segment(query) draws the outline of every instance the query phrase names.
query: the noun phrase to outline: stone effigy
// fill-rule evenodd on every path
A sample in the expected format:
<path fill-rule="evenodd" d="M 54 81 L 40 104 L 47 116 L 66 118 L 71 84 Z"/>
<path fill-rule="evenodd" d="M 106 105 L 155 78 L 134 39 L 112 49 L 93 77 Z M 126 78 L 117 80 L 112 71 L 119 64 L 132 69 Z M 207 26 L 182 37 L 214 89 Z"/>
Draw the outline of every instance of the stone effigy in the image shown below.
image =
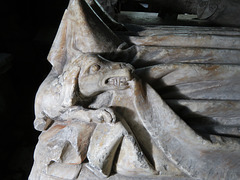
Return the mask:
<path fill-rule="evenodd" d="M 42 131 L 35 149 L 34 162 L 29 180 L 78 179 L 100 179 L 108 177 L 108 179 L 160 179 L 164 178 L 179 179 L 239 179 L 240 175 L 239 112 L 239 62 L 237 58 L 239 53 L 238 40 L 233 38 L 231 34 L 238 33 L 237 29 L 227 29 L 224 33 L 219 29 L 211 30 L 192 27 L 196 33 L 189 33 L 179 27 L 175 27 L 180 36 L 174 31 L 171 36 L 165 34 L 164 30 L 169 33 L 169 29 L 149 27 L 143 27 L 135 34 L 128 32 L 120 33 L 118 37 L 93 10 L 85 0 L 71 0 L 63 18 L 49 54 L 48 59 L 53 68 L 38 90 L 35 102 L 35 116 L 34 125 L 35 129 Z M 228 61 L 223 58 L 232 55 Z M 140 28 L 133 27 L 130 31 Z M 178 40 L 173 41 L 174 37 Z"/>

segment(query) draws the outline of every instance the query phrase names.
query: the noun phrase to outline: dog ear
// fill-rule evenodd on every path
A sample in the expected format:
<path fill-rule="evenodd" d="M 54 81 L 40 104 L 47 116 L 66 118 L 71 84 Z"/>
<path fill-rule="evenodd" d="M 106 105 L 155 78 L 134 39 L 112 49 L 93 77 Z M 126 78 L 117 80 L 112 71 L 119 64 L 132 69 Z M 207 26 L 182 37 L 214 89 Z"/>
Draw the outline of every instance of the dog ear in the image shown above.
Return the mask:
<path fill-rule="evenodd" d="M 62 91 L 61 91 L 62 105 L 64 107 L 69 107 L 75 105 L 75 104 L 78 100 L 78 91 L 77 93 L 78 87 L 78 78 L 81 68 L 80 66 L 69 66 L 69 68 L 68 68 L 64 71 L 62 75 L 63 81 Z"/>

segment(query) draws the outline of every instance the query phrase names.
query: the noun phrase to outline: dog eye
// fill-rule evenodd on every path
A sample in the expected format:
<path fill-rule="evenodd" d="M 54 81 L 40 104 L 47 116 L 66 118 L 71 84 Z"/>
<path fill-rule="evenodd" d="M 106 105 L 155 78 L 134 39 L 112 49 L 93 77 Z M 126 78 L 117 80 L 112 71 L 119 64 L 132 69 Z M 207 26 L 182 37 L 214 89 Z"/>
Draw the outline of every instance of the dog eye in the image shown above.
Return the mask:
<path fill-rule="evenodd" d="M 91 66 L 90 69 L 90 73 L 93 73 L 99 71 L 101 67 L 99 66 L 101 65 L 95 64 Z"/>

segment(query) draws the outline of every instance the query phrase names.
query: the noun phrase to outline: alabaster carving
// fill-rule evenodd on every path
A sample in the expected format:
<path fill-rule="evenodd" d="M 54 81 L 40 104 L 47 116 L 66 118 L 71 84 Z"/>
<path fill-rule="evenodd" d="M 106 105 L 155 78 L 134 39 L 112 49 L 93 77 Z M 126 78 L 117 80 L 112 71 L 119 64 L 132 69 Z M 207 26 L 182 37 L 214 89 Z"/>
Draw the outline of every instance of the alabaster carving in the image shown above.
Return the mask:
<path fill-rule="evenodd" d="M 85 0 L 71 0 L 63 18 L 49 54 L 48 59 L 53 68 L 38 90 L 35 101 L 35 116 L 34 125 L 35 129 L 42 131 L 35 149 L 34 161 L 29 180 L 40 180 L 111 179 L 160 179 L 164 178 L 177 179 L 239 179 L 240 175 L 239 112 L 239 62 L 237 58 L 239 54 L 238 41 L 234 39 L 231 32 L 239 33 L 236 29 L 227 29 L 224 33 L 219 29 L 210 30 L 206 28 L 188 27 L 197 33 L 176 26 L 174 31 L 169 27 L 143 27 L 136 34 L 125 32 L 118 36 L 112 31 L 96 13 Z M 169 32 L 173 31 L 171 37 L 164 34 L 164 30 Z M 204 36 L 205 31 L 209 31 L 208 35 Z M 217 33 L 222 33 L 218 40 Z M 174 36 L 177 40 L 173 44 Z M 180 32 L 180 37 L 175 31 Z M 223 57 L 229 57 L 228 61 Z"/>

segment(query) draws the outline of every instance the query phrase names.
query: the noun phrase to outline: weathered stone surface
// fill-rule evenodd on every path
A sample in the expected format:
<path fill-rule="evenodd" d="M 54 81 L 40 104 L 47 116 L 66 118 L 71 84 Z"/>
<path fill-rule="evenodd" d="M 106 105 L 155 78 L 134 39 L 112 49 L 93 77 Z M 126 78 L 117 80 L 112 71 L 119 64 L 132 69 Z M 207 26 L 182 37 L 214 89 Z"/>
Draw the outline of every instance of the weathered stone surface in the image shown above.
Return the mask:
<path fill-rule="evenodd" d="M 112 174 L 111 176 L 106 179 L 113 180 L 170 180 L 168 179 L 175 180 L 197 180 L 197 178 L 192 178 L 184 176 L 170 176 L 172 175 L 166 176 L 167 175 L 160 176 L 156 175 L 150 176 L 136 176 L 138 175 L 130 176 L 126 176 L 118 174 Z M 90 171 L 90 170 L 83 165 L 83 167 L 81 171 L 77 180 L 86 180 L 90 179 L 93 180 L 97 180 L 100 178 L 96 176 Z"/>
<path fill-rule="evenodd" d="M 174 106 L 178 106 L 178 108 L 175 107 L 175 109 L 179 114 L 181 110 L 181 116 L 183 116 L 186 118 L 195 118 L 200 116 L 205 117 L 213 118 L 213 122 L 215 119 L 217 124 L 218 123 L 223 124 L 221 125 L 227 124 L 235 126 L 239 125 L 239 121 L 238 120 L 234 118 L 238 118 L 240 115 L 239 116 L 240 111 L 238 111 L 240 107 L 240 102 L 238 101 L 233 101 L 229 100 L 225 101 L 217 100 L 185 100 L 181 99 L 183 100 L 166 100 L 166 101 L 171 107 Z M 181 106 L 187 107 L 185 108 L 181 108 Z"/>
<path fill-rule="evenodd" d="M 151 88 L 147 88 L 147 92 L 148 96 L 146 96 L 145 100 L 139 96 L 137 96 L 137 106 L 145 110 L 139 111 L 143 117 L 143 123 L 146 128 L 159 147 L 162 147 L 163 151 L 167 154 L 169 158 L 176 162 L 181 169 L 186 172 L 189 172 L 193 177 L 197 177 L 201 174 L 202 178 L 218 178 L 223 177 L 227 179 L 233 179 L 238 177 L 236 173 L 239 166 L 238 162 L 234 160 L 238 155 L 238 151 L 239 146 L 238 141 L 234 142 L 229 139 L 228 141 L 223 141 L 217 138 L 215 143 L 211 142 L 211 143 L 201 138 L 190 128 L 174 113 L 173 113 L 165 103 L 156 96 L 154 95 L 155 93 Z M 218 165 L 218 170 L 212 171 L 210 167 L 214 167 L 216 162 L 216 156 L 221 156 L 221 159 L 217 159 Z M 231 160 L 232 164 L 231 169 L 226 168 L 226 164 L 224 163 L 229 163 Z M 231 147 L 232 148 L 231 153 L 233 153 L 230 158 L 226 153 L 230 153 Z M 144 102 L 149 102 L 147 106 L 143 106 Z"/>
<path fill-rule="evenodd" d="M 176 47 L 142 46 L 135 46 L 137 52 L 134 58 L 132 59 L 131 64 L 135 66 L 136 67 L 143 67 L 161 64 L 185 63 L 192 64 L 200 64 L 198 63 L 205 64 L 216 64 L 220 65 L 222 64 L 239 65 L 239 61 L 238 57 L 240 56 L 240 51 L 238 50 L 228 49 L 196 48 L 192 48 Z"/>
<path fill-rule="evenodd" d="M 240 35 L 239 28 L 227 27 L 211 27 L 193 26 L 181 26 L 177 25 L 175 26 L 171 26 L 167 25 L 161 26 L 157 25 L 159 26 L 147 26 L 141 27 L 141 31 L 138 32 L 138 35 L 141 36 L 159 35 L 176 34 L 199 34 L 218 35 L 226 35 L 231 36 L 236 35 Z"/>
<path fill-rule="evenodd" d="M 214 134 L 225 135 L 240 136 L 240 132 L 239 130 L 240 126 L 239 113 L 239 101 L 233 101 L 227 100 L 229 101 L 215 100 L 166 100 L 167 104 L 183 119 L 190 125 L 193 129 L 202 134 Z"/>
<path fill-rule="evenodd" d="M 129 42 L 137 45 L 154 46 L 171 46 L 188 47 L 209 48 L 231 49 L 239 49 L 239 37 L 229 36 L 211 35 L 205 34 L 201 35 L 201 34 L 196 35 L 192 34 L 172 34 L 170 35 L 157 35 L 142 37 L 133 36 L 129 36 Z"/>
<path fill-rule="evenodd" d="M 231 100 L 240 100 L 239 91 L 240 85 L 238 80 L 239 78 L 239 70 L 240 70 L 238 65 L 228 65 L 206 64 L 186 64 L 182 63 L 180 64 L 173 64 L 165 65 L 165 64 L 146 67 L 146 68 L 139 69 L 136 71 L 139 76 L 150 84 L 154 89 L 158 91 L 161 96 L 168 99 L 178 98 L 189 99 L 208 99 Z"/>
<path fill-rule="evenodd" d="M 29 179 L 34 180 L 59 179 L 101 179 L 105 177 L 112 179 L 229 179 L 240 179 L 240 148 L 238 126 L 239 128 L 239 83 L 238 32 L 233 29 L 229 29 L 223 33 L 218 28 L 208 34 L 209 28 L 197 29 L 197 33 L 190 33 L 179 27 L 179 31 L 165 35 L 166 31 L 173 32 L 171 27 L 157 31 L 159 27 L 146 29 L 138 34 L 129 32 L 122 33 L 122 37 L 129 38 L 129 42 L 135 46 L 124 50 L 125 43 L 121 40 L 109 29 L 84 0 L 71 0 L 64 16 L 57 35 L 50 52 L 48 59 L 52 64 L 53 68 L 38 90 L 35 102 L 35 118 L 34 125 L 36 129 L 42 131 L 34 155 L 34 164 Z M 131 65 L 123 62 L 131 62 L 137 69 Z M 227 63 L 228 55 L 233 55 Z M 150 33 L 155 31 L 155 35 L 151 37 Z M 113 62 L 111 58 L 122 61 Z M 164 54 L 167 50 L 171 54 Z"/>

